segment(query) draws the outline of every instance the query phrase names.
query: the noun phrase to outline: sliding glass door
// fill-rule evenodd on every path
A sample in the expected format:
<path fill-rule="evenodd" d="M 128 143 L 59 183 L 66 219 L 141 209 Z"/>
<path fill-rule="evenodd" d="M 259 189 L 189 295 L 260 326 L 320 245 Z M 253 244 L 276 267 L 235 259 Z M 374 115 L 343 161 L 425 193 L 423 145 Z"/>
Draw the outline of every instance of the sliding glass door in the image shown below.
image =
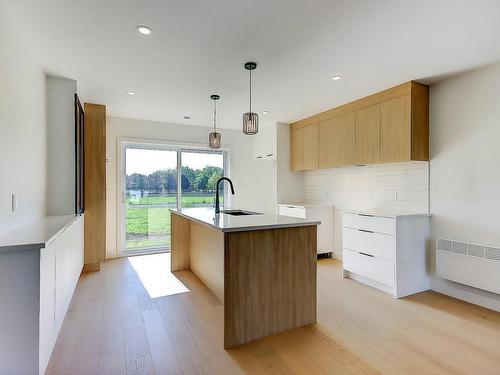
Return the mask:
<path fill-rule="evenodd" d="M 181 207 L 210 207 L 214 205 L 214 200 L 217 180 L 224 175 L 224 154 L 220 153 L 209 153 L 201 151 L 181 151 Z M 223 188 L 220 189 L 220 204 L 223 205 Z"/>
<path fill-rule="evenodd" d="M 122 183 L 121 204 L 121 250 L 123 255 L 130 255 L 166 251 L 170 250 L 170 208 L 205 207 L 213 207 L 217 180 L 224 175 L 227 170 L 226 152 L 198 149 L 191 149 L 180 146 L 126 143 L 122 146 L 123 167 L 121 179 Z M 224 194 L 221 188 L 220 196 L 221 206 L 224 201 Z"/>

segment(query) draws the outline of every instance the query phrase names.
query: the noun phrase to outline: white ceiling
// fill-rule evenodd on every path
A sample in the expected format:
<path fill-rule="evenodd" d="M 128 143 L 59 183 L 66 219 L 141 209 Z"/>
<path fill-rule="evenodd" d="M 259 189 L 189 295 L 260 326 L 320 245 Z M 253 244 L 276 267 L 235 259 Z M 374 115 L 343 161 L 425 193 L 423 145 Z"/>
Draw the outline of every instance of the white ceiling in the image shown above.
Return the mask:
<path fill-rule="evenodd" d="M 251 59 L 259 64 L 254 76 L 254 101 L 257 112 L 268 110 L 269 114 L 260 118 L 263 125 L 278 121 L 290 122 L 409 80 L 433 82 L 444 75 L 473 68 L 500 60 L 500 0 L 488 0 L 265 0 L 10 0 L 2 5 L 48 73 L 78 80 L 79 92 L 83 100 L 106 104 L 109 115 L 167 122 L 211 126 L 212 106 L 209 94 L 220 93 L 219 127 L 240 129 L 241 114 L 248 109 L 248 75 L 241 65 Z M 140 24 L 150 25 L 154 31 L 151 37 L 140 36 L 134 28 Z M 342 80 L 333 83 L 331 76 L 342 75 Z M 125 93 L 131 90 L 138 94 L 133 97 Z M 192 116 L 191 120 L 183 120 L 184 115 Z"/>

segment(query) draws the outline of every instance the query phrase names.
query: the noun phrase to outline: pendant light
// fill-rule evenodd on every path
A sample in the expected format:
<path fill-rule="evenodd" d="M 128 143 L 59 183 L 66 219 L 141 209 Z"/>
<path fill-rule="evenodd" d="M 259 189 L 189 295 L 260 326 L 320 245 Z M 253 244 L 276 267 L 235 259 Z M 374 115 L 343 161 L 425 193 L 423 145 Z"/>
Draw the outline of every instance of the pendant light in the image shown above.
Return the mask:
<path fill-rule="evenodd" d="M 249 71 L 250 78 L 249 83 L 250 103 L 249 112 L 243 114 L 243 133 L 248 135 L 252 135 L 257 134 L 258 130 L 258 114 L 252 111 L 252 71 L 256 69 L 257 65 L 255 62 L 247 62 L 244 66 L 245 69 Z"/>
<path fill-rule="evenodd" d="M 212 95 L 209 97 L 213 100 L 214 104 L 214 131 L 209 133 L 209 147 L 213 149 L 217 149 L 221 147 L 221 133 L 217 132 L 216 125 L 216 101 L 220 99 L 220 95 Z"/>

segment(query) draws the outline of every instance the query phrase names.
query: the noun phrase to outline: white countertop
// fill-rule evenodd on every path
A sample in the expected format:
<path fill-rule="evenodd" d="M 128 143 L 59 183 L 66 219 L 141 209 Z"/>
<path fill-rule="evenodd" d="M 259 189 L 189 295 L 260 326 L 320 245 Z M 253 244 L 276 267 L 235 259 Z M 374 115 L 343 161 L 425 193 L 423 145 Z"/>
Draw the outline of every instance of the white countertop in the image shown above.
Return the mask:
<path fill-rule="evenodd" d="M 394 218 L 406 216 L 428 216 L 426 217 L 433 216 L 429 213 L 423 213 L 403 211 L 394 210 L 378 209 L 368 209 L 364 210 L 350 209 L 346 209 L 342 211 L 345 213 L 367 215 L 382 217 Z"/>
<path fill-rule="evenodd" d="M 320 225 L 320 221 L 302 219 L 271 214 L 262 214 L 239 216 L 234 216 L 222 213 L 216 215 L 214 208 L 185 208 L 180 210 L 174 209 L 170 210 L 182 216 L 207 225 L 217 230 L 224 232 L 233 232 L 280 228 L 297 227 L 315 225 Z"/>
<path fill-rule="evenodd" d="M 0 237 L 0 253 L 14 251 L 29 249 L 36 247 L 41 248 L 48 242 L 62 229 L 74 221 L 79 215 L 61 215 L 59 216 L 46 216 L 22 226 L 7 233 Z"/>
<path fill-rule="evenodd" d="M 278 203 L 279 206 L 283 206 L 288 207 L 292 206 L 293 207 L 298 207 L 303 208 L 310 207 L 314 208 L 319 207 L 332 208 L 334 207 L 333 204 L 321 203 L 306 203 L 294 202 L 292 203 Z"/>

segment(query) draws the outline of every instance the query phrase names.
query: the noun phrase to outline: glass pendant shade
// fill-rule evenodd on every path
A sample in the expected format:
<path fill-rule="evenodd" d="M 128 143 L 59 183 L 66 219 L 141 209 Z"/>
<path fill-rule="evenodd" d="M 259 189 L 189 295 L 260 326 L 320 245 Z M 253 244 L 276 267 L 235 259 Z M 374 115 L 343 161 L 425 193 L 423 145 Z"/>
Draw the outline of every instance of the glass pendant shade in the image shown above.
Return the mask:
<path fill-rule="evenodd" d="M 219 95 L 214 94 L 209 97 L 213 100 L 214 105 L 213 126 L 213 132 L 209 132 L 209 147 L 213 149 L 217 149 L 221 147 L 221 133 L 217 132 L 216 123 L 217 120 L 216 101 L 220 99 Z"/>
<path fill-rule="evenodd" d="M 209 135 L 209 147 L 213 149 L 217 149 L 221 147 L 221 133 L 215 132 L 210 132 Z"/>
<path fill-rule="evenodd" d="M 259 121 L 258 114 L 254 112 L 248 112 L 243 114 L 243 133 L 247 135 L 254 135 L 258 133 L 258 123 Z"/>

